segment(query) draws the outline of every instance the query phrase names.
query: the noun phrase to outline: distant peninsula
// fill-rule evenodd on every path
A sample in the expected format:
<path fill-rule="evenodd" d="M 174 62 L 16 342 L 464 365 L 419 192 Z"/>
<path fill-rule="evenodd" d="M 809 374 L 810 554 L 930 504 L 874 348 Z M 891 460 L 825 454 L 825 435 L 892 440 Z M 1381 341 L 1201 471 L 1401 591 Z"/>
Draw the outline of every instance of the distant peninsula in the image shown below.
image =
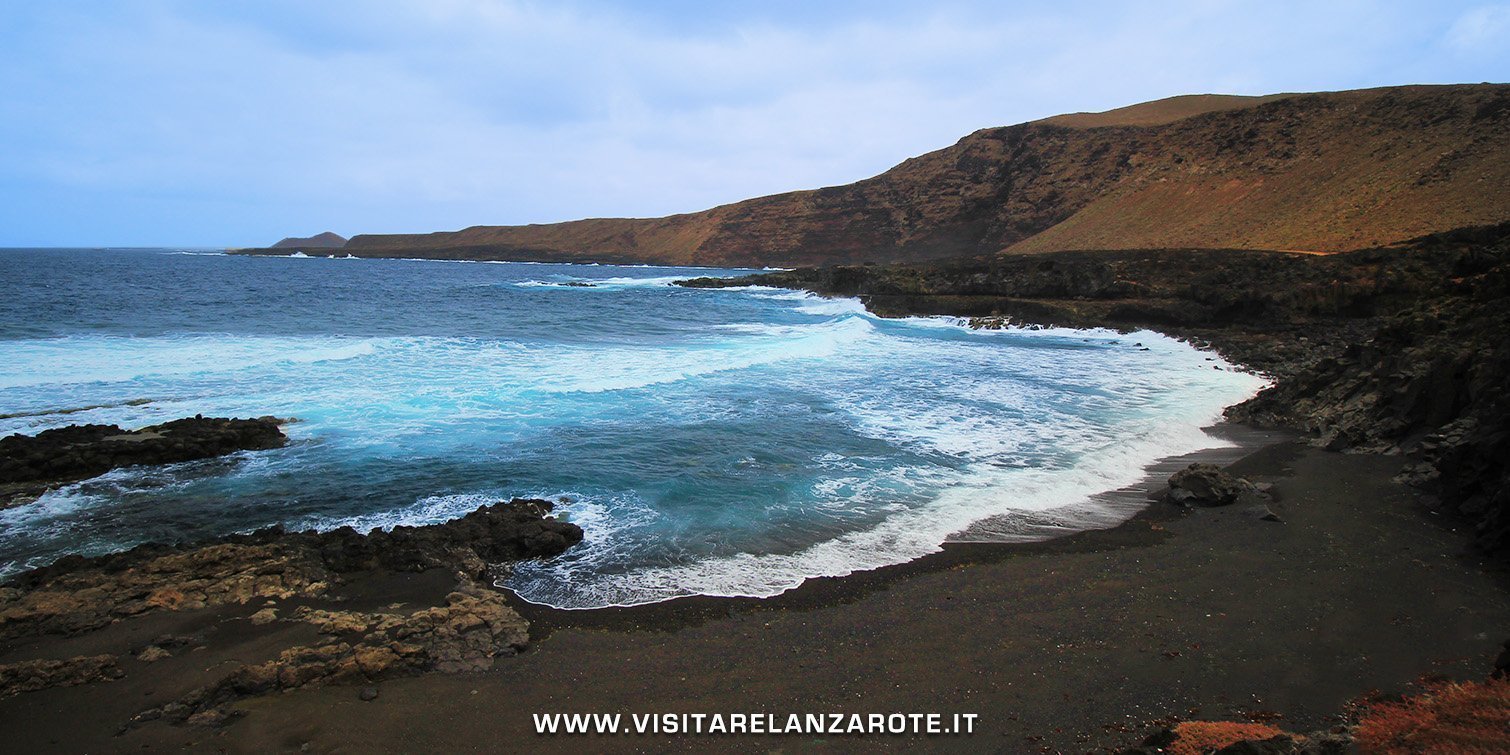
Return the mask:
<path fill-rule="evenodd" d="M 309 237 L 287 237 L 274 244 L 270 249 L 296 250 L 305 249 L 340 249 L 346 245 L 348 239 L 333 232 L 328 231 Z"/>

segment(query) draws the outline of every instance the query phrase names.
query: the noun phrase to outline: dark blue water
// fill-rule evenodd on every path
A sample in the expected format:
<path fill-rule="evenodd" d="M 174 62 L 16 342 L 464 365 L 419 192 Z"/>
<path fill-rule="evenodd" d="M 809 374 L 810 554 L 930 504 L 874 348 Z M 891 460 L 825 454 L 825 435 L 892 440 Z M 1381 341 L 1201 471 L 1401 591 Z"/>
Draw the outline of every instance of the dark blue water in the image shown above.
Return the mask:
<path fill-rule="evenodd" d="M 293 417 L 288 448 L 158 468 L 121 470 L 51 492 L 34 503 L 0 512 L 0 571 L 11 572 L 72 552 L 101 553 L 148 540 L 183 540 L 264 526 L 369 527 L 442 521 L 499 498 L 532 495 L 564 500 L 560 511 L 587 529 L 587 542 L 558 560 L 519 568 L 508 585 L 529 599 L 572 608 L 638 603 L 691 594 L 770 595 L 817 575 L 834 575 L 916 558 L 978 519 L 1015 511 L 1049 511 L 1132 482 L 1153 459 L 1214 444 L 1198 429 L 1260 384 L 1250 376 L 1212 368 L 1205 355 L 1158 335 L 1047 330 L 981 333 L 942 319 L 879 320 L 856 303 L 773 289 L 691 290 L 668 285 L 676 278 L 747 271 L 314 258 L 260 258 L 154 250 L 0 250 L 0 433 L 28 432 L 84 421 L 138 426 L 194 414 Z"/>

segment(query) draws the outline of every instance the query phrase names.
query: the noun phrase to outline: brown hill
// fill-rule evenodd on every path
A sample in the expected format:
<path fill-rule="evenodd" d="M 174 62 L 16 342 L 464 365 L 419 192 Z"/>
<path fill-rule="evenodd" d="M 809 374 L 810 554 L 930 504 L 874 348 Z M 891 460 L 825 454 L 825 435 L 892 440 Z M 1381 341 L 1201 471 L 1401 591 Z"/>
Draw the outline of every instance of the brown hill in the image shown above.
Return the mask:
<path fill-rule="evenodd" d="M 347 239 L 333 232 L 327 231 L 311 237 L 288 237 L 281 240 L 270 248 L 274 249 L 339 249 L 347 243 Z"/>
<path fill-rule="evenodd" d="M 1399 87 L 1253 98 L 1207 95 L 1174 98 L 1096 114 L 1077 114 L 976 132 L 947 148 L 910 159 L 879 176 L 848 185 L 762 197 L 694 213 L 651 219 L 594 219 L 546 225 L 484 226 L 427 235 L 357 235 L 344 248 L 354 255 L 751 266 L 913 261 L 968 254 L 1107 248 L 1205 247 L 1336 251 L 1392 242 L 1457 227 L 1510 219 L 1510 84 Z"/>
<path fill-rule="evenodd" d="M 1110 126 L 1145 126 L 1160 125 L 1192 116 L 1220 110 L 1234 110 L 1253 106 L 1294 95 L 1282 94 L 1259 96 L 1202 94 L 1177 96 L 1123 107 L 1101 112 L 1083 112 L 1054 116 L 1037 121 L 1037 123 L 1083 128 Z"/>

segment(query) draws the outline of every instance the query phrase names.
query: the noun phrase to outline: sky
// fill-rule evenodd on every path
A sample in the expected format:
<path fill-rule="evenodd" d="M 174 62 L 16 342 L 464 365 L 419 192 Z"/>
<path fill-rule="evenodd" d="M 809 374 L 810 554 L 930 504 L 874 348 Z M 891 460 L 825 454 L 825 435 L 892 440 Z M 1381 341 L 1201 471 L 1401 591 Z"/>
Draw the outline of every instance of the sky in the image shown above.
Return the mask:
<path fill-rule="evenodd" d="M 929 2 L 513 2 L 509 0 L 263 0 L 0 1 L 0 246 L 265 246 L 287 235 L 417 232 L 598 217 L 643 217 L 693 211 L 763 194 L 847 183 L 884 171 L 907 157 L 948 146 L 971 131 L 1075 111 L 1097 111 L 1178 94 L 1316 91 L 1416 83 L 1510 82 L 1510 2 L 1189 1 Z"/>

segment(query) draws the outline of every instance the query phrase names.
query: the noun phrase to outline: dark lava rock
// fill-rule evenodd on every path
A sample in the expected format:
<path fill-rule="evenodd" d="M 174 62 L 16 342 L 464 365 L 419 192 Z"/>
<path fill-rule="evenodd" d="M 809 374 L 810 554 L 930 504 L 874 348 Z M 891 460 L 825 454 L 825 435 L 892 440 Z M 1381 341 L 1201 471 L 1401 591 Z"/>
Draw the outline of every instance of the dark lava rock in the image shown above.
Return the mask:
<path fill-rule="evenodd" d="M 556 555 L 582 540 L 583 532 L 579 526 L 549 517 L 554 505 L 543 499 L 515 499 L 509 502 L 482 507 L 460 518 L 440 524 L 417 527 L 400 526 L 388 531 L 375 529 L 364 535 L 349 527 L 322 533 L 310 532 L 286 534 L 275 528 L 252 536 L 273 538 L 288 537 L 305 543 L 319 554 L 326 567 L 338 573 L 380 568 L 396 571 L 419 571 L 442 566 L 458 568 L 478 577 L 487 565 Z"/>
<path fill-rule="evenodd" d="M 419 527 L 401 527 L 362 535 L 348 528 L 327 532 L 289 532 L 277 527 L 185 545 L 145 544 L 121 553 L 95 557 L 67 556 L 50 565 L 22 573 L 0 585 L 0 640 L 36 634 L 73 634 L 153 611 L 191 610 L 210 606 L 321 595 L 344 574 L 374 570 L 418 572 L 434 568 L 449 569 L 469 579 L 482 579 L 492 564 L 556 555 L 583 539 L 581 527 L 549 517 L 550 501 L 517 499 L 484 507 L 456 520 Z"/>
<path fill-rule="evenodd" d="M 253 419 L 208 418 L 198 416 L 128 431 L 114 425 L 76 425 L 44 431 L 34 436 L 16 434 L 0 439 L 0 484 L 60 482 L 88 478 L 122 466 L 173 463 L 218 456 L 241 450 L 256 450 L 282 447 L 288 440 L 279 427 L 283 421 L 272 417 Z"/>
<path fill-rule="evenodd" d="M 1169 499 L 1178 504 L 1208 506 L 1221 506 L 1233 503 L 1249 486 L 1246 480 L 1234 477 L 1215 465 L 1202 463 L 1195 463 L 1169 477 Z"/>
<path fill-rule="evenodd" d="M 1284 734 L 1263 740 L 1248 740 L 1237 742 L 1217 750 L 1215 755 L 1290 755 L 1296 751 L 1296 743 L 1294 739 Z"/>
<path fill-rule="evenodd" d="M 64 660 L 40 659 L 0 665 L 0 698 L 22 693 L 55 687 L 72 686 L 102 681 L 112 681 L 125 676 L 115 657 L 110 655 L 80 656 Z"/>
<path fill-rule="evenodd" d="M 197 718 L 226 710 L 226 704 L 244 698 L 315 685 L 334 684 L 364 684 L 357 696 L 366 702 L 378 698 L 378 689 L 370 683 L 380 680 L 423 673 L 469 673 L 490 670 L 498 658 L 511 657 L 528 644 L 528 621 L 509 607 L 502 593 L 472 584 L 447 595 L 443 605 L 411 611 L 357 612 L 302 608 L 296 620 L 312 624 L 322 637 L 318 644 L 289 647 L 272 660 L 239 666 L 216 681 L 194 689 L 180 699 L 135 716 L 127 727 L 154 720 L 195 723 Z"/>

